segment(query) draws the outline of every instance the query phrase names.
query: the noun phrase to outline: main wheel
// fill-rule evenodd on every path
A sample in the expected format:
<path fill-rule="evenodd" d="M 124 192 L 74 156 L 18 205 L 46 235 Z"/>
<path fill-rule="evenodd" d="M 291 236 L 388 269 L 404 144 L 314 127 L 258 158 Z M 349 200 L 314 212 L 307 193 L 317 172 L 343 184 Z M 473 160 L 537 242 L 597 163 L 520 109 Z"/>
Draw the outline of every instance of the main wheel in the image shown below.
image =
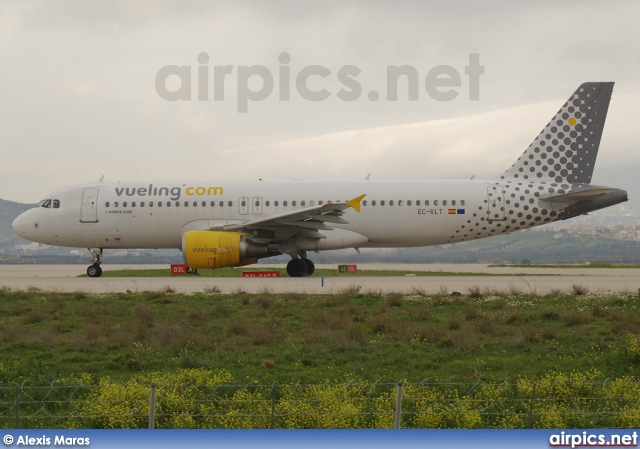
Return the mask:
<path fill-rule="evenodd" d="M 304 259 L 292 259 L 287 265 L 287 273 L 292 277 L 302 277 L 306 275 L 308 270 L 307 265 Z"/>
<path fill-rule="evenodd" d="M 102 273 L 102 269 L 99 265 L 93 264 L 94 265 L 90 265 L 87 269 L 87 275 L 90 277 L 100 277 Z"/>
<path fill-rule="evenodd" d="M 312 260 L 308 259 L 303 259 L 307 267 L 307 270 L 305 276 L 310 276 L 314 273 L 315 269 L 315 266 Z"/>

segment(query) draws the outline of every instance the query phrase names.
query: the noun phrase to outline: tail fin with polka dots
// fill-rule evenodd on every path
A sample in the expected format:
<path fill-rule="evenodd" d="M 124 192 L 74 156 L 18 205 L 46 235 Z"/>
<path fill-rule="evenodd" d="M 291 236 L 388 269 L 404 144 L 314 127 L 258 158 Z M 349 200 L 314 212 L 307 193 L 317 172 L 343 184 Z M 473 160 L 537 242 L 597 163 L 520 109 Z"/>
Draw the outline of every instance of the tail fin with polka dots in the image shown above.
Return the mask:
<path fill-rule="evenodd" d="M 555 115 L 512 167 L 502 175 L 501 179 L 515 179 L 525 181 L 540 181 L 590 184 L 614 83 L 612 82 L 589 82 L 581 85 Z"/>

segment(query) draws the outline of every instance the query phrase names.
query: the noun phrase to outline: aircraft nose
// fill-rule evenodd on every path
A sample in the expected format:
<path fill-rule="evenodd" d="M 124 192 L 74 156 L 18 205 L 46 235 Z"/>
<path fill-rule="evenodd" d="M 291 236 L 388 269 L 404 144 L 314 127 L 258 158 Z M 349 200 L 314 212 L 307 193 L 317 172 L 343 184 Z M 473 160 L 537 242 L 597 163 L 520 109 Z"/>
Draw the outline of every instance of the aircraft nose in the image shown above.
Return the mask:
<path fill-rule="evenodd" d="M 27 238 L 27 234 L 30 227 L 30 221 L 28 217 L 27 218 L 27 213 L 22 213 L 13 221 L 12 226 L 14 233 L 23 238 Z"/>

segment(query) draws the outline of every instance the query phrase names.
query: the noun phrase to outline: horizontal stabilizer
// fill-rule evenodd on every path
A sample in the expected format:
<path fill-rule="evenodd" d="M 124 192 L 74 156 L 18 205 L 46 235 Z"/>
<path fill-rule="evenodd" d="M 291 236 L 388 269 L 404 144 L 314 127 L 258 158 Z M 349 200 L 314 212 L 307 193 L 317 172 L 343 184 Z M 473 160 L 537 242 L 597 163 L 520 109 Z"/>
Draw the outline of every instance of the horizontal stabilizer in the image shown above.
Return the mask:
<path fill-rule="evenodd" d="M 561 194 L 552 194 L 539 197 L 539 203 L 541 207 L 552 210 L 560 210 L 565 208 L 570 205 L 578 203 L 593 201 L 604 196 L 620 190 L 615 188 L 605 187 L 591 187 L 584 189 Z"/>
<path fill-rule="evenodd" d="M 584 201 L 590 201 L 610 193 L 616 190 L 615 188 L 601 187 L 595 187 L 589 189 L 562 194 L 552 195 L 539 198 L 542 200 L 557 203 L 563 203 L 567 204 Z"/>

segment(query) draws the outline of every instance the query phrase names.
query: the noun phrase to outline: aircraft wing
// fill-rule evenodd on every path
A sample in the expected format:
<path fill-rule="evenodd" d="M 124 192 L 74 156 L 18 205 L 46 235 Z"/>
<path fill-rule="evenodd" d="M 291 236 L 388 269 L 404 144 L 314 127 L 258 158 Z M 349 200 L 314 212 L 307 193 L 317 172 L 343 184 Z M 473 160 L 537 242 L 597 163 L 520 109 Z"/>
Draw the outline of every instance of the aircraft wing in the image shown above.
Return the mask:
<path fill-rule="evenodd" d="M 313 238 L 327 238 L 318 230 L 334 230 L 329 224 L 346 224 L 349 222 L 341 217 L 345 210 L 351 208 L 360 213 L 361 200 L 367 195 L 364 194 L 350 200 L 343 202 L 328 203 L 303 209 L 299 209 L 291 212 L 259 218 L 242 223 L 231 224 L 213 228 L 210 230 L 233 231 L 246 231 L 265 229 L 289 228 L 288 235 L 301 234 Z"/>

